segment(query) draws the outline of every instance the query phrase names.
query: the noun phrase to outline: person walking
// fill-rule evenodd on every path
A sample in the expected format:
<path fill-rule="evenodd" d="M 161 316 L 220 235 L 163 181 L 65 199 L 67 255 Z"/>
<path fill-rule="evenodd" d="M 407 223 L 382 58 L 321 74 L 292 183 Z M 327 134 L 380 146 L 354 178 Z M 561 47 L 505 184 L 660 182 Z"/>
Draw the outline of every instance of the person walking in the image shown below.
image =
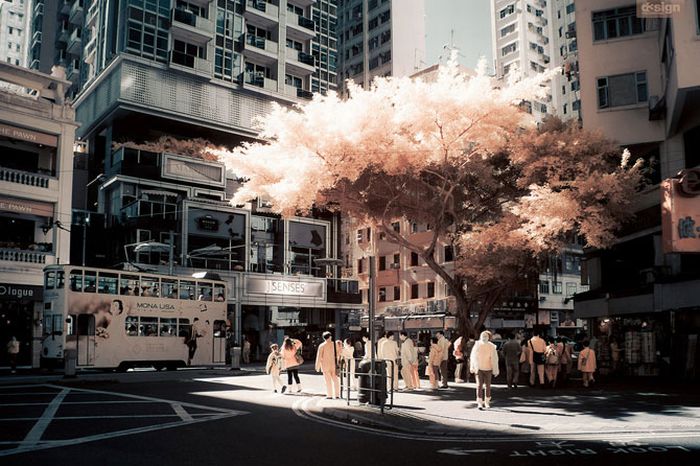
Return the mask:
<path fill-rule="evenodd" d="M 245 364 L 249 364 L 250 360 L 251 344 L 247 337 L 244 337 L 243 345 L 242 350 L 242 355 L 243 361 Z"/>
<path fill-rule="evenodd" d="M 440 379 L 440 367 L 442 360 L 442 349 L 439 344 L 439 341 L 437 337 L 432 337 L 428 358 L 429 376 L 430 384 L 432 389 L 439 389 L 438 382 Z"/>
<path fill-rule="evenodd" d="M 572 359 L 571 354 L 571 347 L 567 345 L 563 338 L 559 337 L 557 340 L 557 345 L 560 349 L 560 355 L 559 380 L 564 384 L 568 383 L 569 374 L 570 374 Z"/>
<path fill-rule="evenodd" d="M 618 374 L 620 368 L 621 354 L 621 350 L 616 338 L 612 337 L 610 340 L 610 353 L 612 366 L 610 371 L 614 374 Z"/>
<path fill-rule="evenodd" d="M 448 388 L 448 368 L 449 350 L 452 344 L 446 337 L 445 339 L 444 331 L 440 330 L 435 333 L 438 339 L 438 345 L 440 346 L 442 353 L 442 360 L 440 364 L 440 388 Z"/>
<path fill-rule="evenodd" d="M 350 380 L 350 386 L 352 390 L 357 390 L 357 380 L 355 376 L 355 348 L 350 339 L 346 338 L 344 341 L 342 349 L 341 356 L 343 360 L 343 372 L 341 375 L 347 377 L 349 370 Z"/>
<path fill-rule="evenodd" d="M 531 349 L 527 341 L 529 340 L 523 339 L 520 344 L 521 345 L 520 366 L 520 370 L 522 373 L 527 374 L 527 379 L 529 379 L 529 375 L 533 369 L 531 361 L 532 360 Z"/>
<path fill-rule="evenodd" d="M 326 399 L 335 399 L 340 397 L 340 383 L 337 372 L 338 355 L 335 343 L 330 332 L 327 331 L 322 334 L 323 341 L 318 347 L 315 364 L 316 371 L 323 373 L 326 390 Z"/>
<path fill-rule="evenodd" d="M 401 346 L 400 350 L 401 364 L 401 375 L 404 381 L 406 391 L 407 390 L 412 390 L 416 388 L 413 375 L 414 366 L 417 365 L 417 361 L 415 349 L 413 342 L 408 336 L 407 332 L 401 330 L 400 335 Z"/>
<path fill-rule="evenodd" d="M 545 353 L 547 346 L 545 340 L 541 337 L 539 332 L 536 332 L 534 336 L 529 341 L 529 345 L 531 350 L 530 359 L 531 366 L 530 377 L 530 385 L 535 386 L 535 376 L 537 375 L 541 387 L 545 385 Z"/>
<path fill-rule="evenodd" d="M 561 357 L 560 349 L 554 340 L 550 338 L 545 354 L 545 372 L 547 381 L 551 388 L 555 388 L 560 364 L 560 355 Z"/>
<path fill-rule="evenodd" d="M 463 383 L 464 381 L 462 377 L 464 366 L 465 359 L 462 347 L 463 340 L 465 339 L 461 336 L 454 341 L 453 346 L 453 355 L 456 361 L 456 366 L 454 375 L 455 383 Z"/>
<path fill-rule="evenodd" d="M 363 359 L 366 360 L 370 360 L 371 358 L 372 344 L 370 340 L 368 335 L 362 335 L 362 340 L 364 344 L 364 350 Z M 377 356 L 376 351 L 375 353 L 375 359 Z"/>
<path fill-rule="evenodd" d="M 289 337 L 286 337 L 283 344 L 282 354 L 284 367 L 287 372 L 288 381 L 287 385 L 293 389 L 296 383 L 296 392 L 298 393 L 302 391 L 301 383 L 299 377 L 298 371 L 299 367 L 303 362 L 303 359 L 301 355 L 302 343 L 300 340 Z"/>
<path fill-rule="evenodd" d="M 593 375 L 597 367 L 595 351 L 590 348 L 590 341 L 584 340 L 582 344 L 584 348 L 580 351 L 578 358 L 578 369 L 582 372 L 583 380 L 583 386 L 588 387 L 590 382 L 594 382 Z"/>
<path fill-rule="evenodd" d="M 382 359 L 386 359 L 386 367 L 387 377 L 391 377 L 391 385 L 394 390 L 398 390 L 399 386 L 398 382 L 400 353 L 398 345 L 394 337 L 394 331 L 390 331 L 386 333 L 386 338 L 382 345 Z M 390 384 L 388 380 L 386 384 Z"/>
<path fill-rule="evenodd" d="M 278 393 L 278 386 L 280 388 L 281 393 L 285 393 L 287 387 L 283 383 L 280 374 L 282 367 L 282 356 L 279 350 L 279 346 L 275 343 L 270 345 L 270 353 L 267 359 L 266 368 L 266 373 L 270 375 L 272 379 L 273 389 L 274 393 Z"/>
<path fill-rule="evenodd" d="M 20 351 L 20 342 L 13 335 L 7 344 L 7 351 L 11 369 L 11 373 L 14 374 L 16 373 L 17 363 L 18 356 Z"/>
<path fill-rule="evenodd" d="M 491 379 L 499 375 L 498 351 L 495 345 L 489 341 L 491 334 L 487 331 L 483 331 L 480 335 L 480 339 L 475 343 L 470 356 L 470 370 L 476 377 L 476 383 L 477 407 L 480 409 L 489 409 L 491 400 Z"/>
<path fill-rule="evenodd" d="M 470 358 L 472 350 L 475 344 L 475 339 L 472 337 L 470 335 L 466 343 L 466 347 L 463 348 L 463 352 L 465 360 L 466 378 L 465 383 L 469 383 L 471 378 L 470 367 Z"/>
<path fill-rule="evenodd" d="M 503 356 L 505 360 L 506 370 L 506 379 L 508 388 L 517 388 L 519 376 L 519 363 L 521 352 L 521 346 L 519 342 L 515 340 L 513 334 L 507 334 L 507 340 L 504 344 L 501 350 Z"/>

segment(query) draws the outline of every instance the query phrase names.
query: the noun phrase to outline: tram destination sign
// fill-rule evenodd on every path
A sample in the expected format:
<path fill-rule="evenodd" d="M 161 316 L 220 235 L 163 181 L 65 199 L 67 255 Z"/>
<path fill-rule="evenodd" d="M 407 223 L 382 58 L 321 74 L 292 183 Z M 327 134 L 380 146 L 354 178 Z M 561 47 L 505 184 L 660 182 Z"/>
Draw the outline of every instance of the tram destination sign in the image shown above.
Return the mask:
<path fill-rule="evenodd" d="M 298 281 L 251 277 L 247 277 L 246 282 L 246 289 L 248 294 L 257 294 L 287 296 L 295 296 L 313 298 L 324 298 L 324 287 L 322 282 L 298 280 Z"/>

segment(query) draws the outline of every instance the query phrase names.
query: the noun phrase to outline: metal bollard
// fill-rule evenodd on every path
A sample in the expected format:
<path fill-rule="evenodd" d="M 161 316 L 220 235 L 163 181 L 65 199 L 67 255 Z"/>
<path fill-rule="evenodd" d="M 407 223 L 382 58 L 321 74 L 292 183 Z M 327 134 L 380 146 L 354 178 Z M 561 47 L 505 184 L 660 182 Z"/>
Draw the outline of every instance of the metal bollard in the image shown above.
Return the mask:
<path fill-rule="evenodd" d="M 77 350 L 73 349 L 64 349 L 64 378 L 76 378 L 77 354 Z"/>
<path fill-rule="evenodd" d="M 241 348 L 239 347 L 233 347 L 230 349 L 231 359 L 231 363 L 230 370 L 240 370 Z"/>

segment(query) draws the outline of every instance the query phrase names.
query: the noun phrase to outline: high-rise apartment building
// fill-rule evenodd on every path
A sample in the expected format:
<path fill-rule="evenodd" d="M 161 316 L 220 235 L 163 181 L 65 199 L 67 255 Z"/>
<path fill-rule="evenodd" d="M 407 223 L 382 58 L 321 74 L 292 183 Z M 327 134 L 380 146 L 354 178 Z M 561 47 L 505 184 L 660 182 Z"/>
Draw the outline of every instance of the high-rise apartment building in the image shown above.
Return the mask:
<path fill-rule="evenodd" d="M 316 335 L 329 328 L 343 329 L 341 313 L 357 309 L 359 300 L 350 281 L 333 279 L 333 266 L 323 265 L 322 259 L 338 257 L 339 217 L 321 212 L 312 218 L 279 219 L 261 201 L 249 206 L 231 206 L 229 201 L 239 183 L 220 161 L 196 157 L 179 145 L 138 145 L 166 138 L 187 141 L 200 138 L 231 148 L 257 137 L 255 120 L 270 112 L 273 101 L 287 107 L 310 99 L 313 93 L 336 89 L 336 0 L 75 0 L 48 2 L 56 6 L 56 11 L 36 10 L 35 21 L 46 31 L 55 20 L 68 28 L 64 36 L 60 30 L 41 38 L 56 43 L 56 49 L 81 58 L 67 68 L 71 79 L 79 66 L 73 101 L 80 127 L 77 135 L 88 152 L 76 159 L 76 178 L 81 180 L 75 192 L 74 228 L 85 233 L 82 248 L 74 247 L 73 262 L 107 267 L 120 266 L 164 272 L 171 257 L 161 249 L 171 247 L 175 273 L 188 274 L 201 269 L 218 271 L 229 283 L 229 314 L 239 343 L 244 333 L 260 351 L 267 351 L 270 341 L 278 342 L 283 332 L 306 338 L 305 347 L 313 348 Z M 56 64 L 56 56 L 44 53 L 43 43 L 37 46 L 38 67 Z M 133 247 L 150 242 L 159 243 L 161 250 Z"/>
<path fill-rule="evenodd" d="M 575 13 L 574 0 L 492 0 L 491 6 L 492 26 L 492 38 L 495 73 L 498 78 L 505 79 L 516 70 L 526 76 L 558 67 L 563 71 L 551 80 L 551 88 L 547 97 L 541 101 L 526 102 L 522 105 L 540 121 L 547 115 L 556 115 L 563 119 L 580 118 L 580 104 L 577 71 L 577 53 L 575 30 Z"/>
<path fill-rule="evenodd" d="M 30 27 L 30 0 L 0 0 L 0 61 L 17 66 L 27 67 L 27 54 L 31 32 Z"/>
<path fill-rule="evenodd" d="M 425 45 L 424 0 L 339 0 L 338 19 L 338 34 L 340 62 L 339 73 L 339 86 L 343 91 L 345 81 L 351 79 L 357 84 L 368 87 L 375 76 L 408 76 L 421 69 L 425 53 Z"/>
<path fill-rule="evenodd" d="M 579 51 L 581 91 L 584 129 L 599 130 L 631 151 L 632 160 L 643 157 L 648 185 L 635 196 L 633 207 L 636 217 L 622 227 L 616 244 L 608 250 L 590 251 L 586 257 L 586 276 L 590 284 L 590 292 L 575 297 L 575 311 L 578 317 L 589 319 L 589 328 L 602 344 L 614 338 L 624 351 L 624 365 L 631 374 L 650 375 L 663 373 L 697 378 L 693 362 L 700 356 L 696 342 L 700 327 L 698 317 L 700 306 L 700 235 L 696 227 L 700 222 L 700 199 L 697 182 L 700 171 L 700 110 L 697 104 L 700 96 L 700 6 L 696 1 L 682 2 L 679 10 L 672 9 L 669 15 L 653 17 L 638 16 L 635 3 L 630 0 L 590 0 L 577 3 L 577 36 Z M 609 359 L 602 355 L 598 366 L 607 367 Z"/>

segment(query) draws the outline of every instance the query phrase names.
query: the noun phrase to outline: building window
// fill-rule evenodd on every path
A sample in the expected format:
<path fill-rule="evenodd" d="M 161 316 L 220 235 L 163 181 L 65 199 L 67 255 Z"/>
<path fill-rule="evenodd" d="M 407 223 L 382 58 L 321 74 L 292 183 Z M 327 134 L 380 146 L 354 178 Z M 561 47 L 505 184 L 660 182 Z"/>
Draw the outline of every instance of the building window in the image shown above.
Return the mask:
<path fill-rule="evenodd" d="M 371 240 L 371 228 L 367 227 L 369 228 L 366 228 L 366 238 L 369 243 Z"/>
<path fill-rule="evenodd" d="M 381 287 L 380 289 L 379 287 L 378 300 L 380 302 L 387 302 L 386 289 L 385 287 Z"/>
<path fill-rule="evenodd" d="M 549 281 L 547 280 L 543 280 L 545 281 L 540 281 L 539 286 L 539 293 L 542 294 L 549 294 L 550 292 L 549 285 Z"/>
<path fill-rule="evenodd" d="M 515 31 L 515 24 L 511 24 L 501 29 L 500 33 L 502 38 L 509 34 Z"/>
<path fill-rule="evenodd" d="M 386 270 L 386 256 L 380 256 L 379 259 L 378 271 L 382 271 Z"/>
<path fill-rule="evenodd" d="M 435 283 L 433 282 L 428 282 L 427 285 L 427 298 L 431 298 L 435 297 Z"/>
<path fill-rule="evenodd" d="M 552 283 L 552 293 L 555 294 L 562 294 L 562 282 L 559 282 L 555 281 L 553 282 Z"/>
<path fill-rule="evenodd" d="M 419 264 L 419 257 L 417 253 L 413 252 L 411 252 L 411 256 L 410 263 L 411 266 L 418 266 Z"/>
<path fill-rule="evenodd" d="M 612 9 L 603 11 L 595 12 L 592 15 L 594 41 L 599 41 L 641 34 L 644 32 L 644 28 L 642 19 L 636 17 L 636 6 Z"/>
<path fill-rule="evenodd" d="M 575 12 L 575 5 L 576 4 L 572 3 L 566 6 L 566 12 L 567 14 L 571 14 Z"/>
<path fill-rule="evenodd" d="M 356 237 L 357 243 L 362 243 L 363 241 L 363 233 L 362 229 L 358 229 L 357 232 Z"/>
<path fill-rule="evenodd" d="M 505 9 L 500 10 L 499 15 L 501 19 L 505 18 L 509 15 L 514 13 L 515 6 L 516 5 L 512 4 L 504 8 Z"/>
<path fill-rule="evenodd" d="M 517 49 L 517 43 L 515 42 L 510 44 L 509 44 L 502 48 L 501 51 L 502 56 L 505 56 L 516 51 Z"/>
<path fill-rule="evenodd" d="M 363 272 L 363 259 L 357 259 L 357 272 L 358 274 L 362 274 Z"/>
<path fill-rule="evenodd" d="M 446 262 L 450 262 L 454 260 L 454 250 L 452 245 L 448 245 L 444 246 L 444 261 Z"/>
<path fill-rule="evenodd" d="M 396 301 L 400 301 L 401 299 L 400 286 L 394 286 L 394 296 L 393 300 Z"/>
<path fill-rule="evenodd" d="M 401 254 L 397 253 L 393 255 L 393 262 L 394 268 L 397 268 L 398 270 L 400 263 L 400 255 Z"/>
<path fill-rule="evenodd" d="M 647 101 L 648 97 L 646 72 L 638 72 L 598 78 L 597 82 L 598 100 L 598 105 L 600 109 L 605 108 L 616 107 L 635 104 Z"/>
<path fill-rule="evenodd" d="M 419 284 L 412 284 L 411 287 L 411 294 L 410 299 L 418 299 L 419 297 Z"/>
<path fill-rule="evenodd" d="M 577 286 L 576 283 L 568 282 L 566 284 L 566 297 L 572 297 L 576 294 L 577 290 Z"/>

